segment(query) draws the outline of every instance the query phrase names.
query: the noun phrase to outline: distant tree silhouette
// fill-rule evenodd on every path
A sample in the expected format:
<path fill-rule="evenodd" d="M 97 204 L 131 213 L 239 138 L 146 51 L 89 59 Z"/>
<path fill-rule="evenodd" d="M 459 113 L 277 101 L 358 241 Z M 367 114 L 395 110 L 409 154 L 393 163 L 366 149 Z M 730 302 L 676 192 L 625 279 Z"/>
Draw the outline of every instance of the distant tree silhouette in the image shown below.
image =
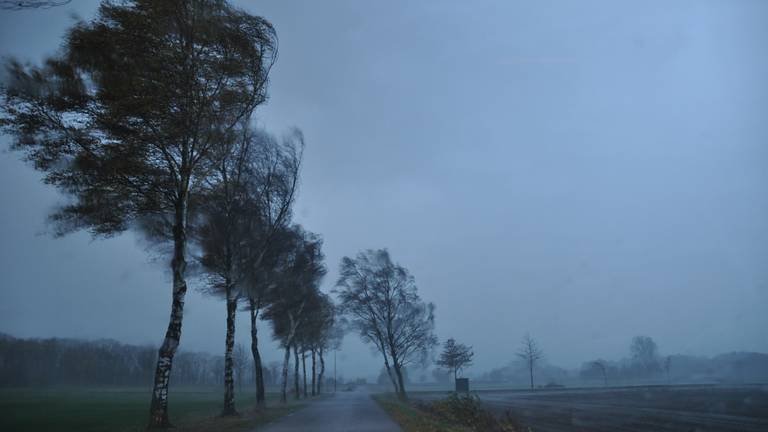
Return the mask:
<path fill-rule="evenodd" d="M 521 344 L 521 348 L 516 355 L 521 358 L 527 365 L 529 372 L 531 390 L 534 390 L 534 369 L 536 365 L 543 357 L 543 353 L 533 338 L 528 334 L 526 334 L 523 339 Z"/>
<path fill-rule="evenodd" d="M 630 347 L 630 354 L 635 367 L 639 368 L 642 375 L 645 375 L 660 371 L 660 365 L 657 345 L 651 337 L 645 336 L 637 336 L 632 339 Z"/>

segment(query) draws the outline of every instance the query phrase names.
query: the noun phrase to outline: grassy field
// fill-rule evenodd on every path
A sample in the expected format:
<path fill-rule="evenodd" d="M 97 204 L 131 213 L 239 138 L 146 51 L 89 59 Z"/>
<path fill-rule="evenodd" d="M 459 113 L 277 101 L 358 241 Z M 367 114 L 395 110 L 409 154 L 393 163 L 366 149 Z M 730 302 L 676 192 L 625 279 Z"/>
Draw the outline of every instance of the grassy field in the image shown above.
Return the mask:
<path fill-rule="evenodd" d="M 54 389 L 0 389 L 0 431 L 8 432 L 15 431 L 99 432 L 106 431 L 131 432 L 143 430 L 147 424 L 150 390 L 143 388 L 58 388 Z M 169 412 L 172 421 L 179 431 L 201 432 L 206 431 L 241 431 L 269 422 L 300 407 L 302 402 L 292 402 L 285 406 L 278 405 L 275 394 L 268 394 L 267 408 L 257 413 L 252 408 L 255 402 L 255 393 L 245 392 L 237 395 L 237 408 L 242 415 L 238 418 L 221 419 L 217 417 L 222 406 L 223 388 L 173 388 L 169 401 Z"/>
<path fill-rule="evenodd" d="M 510 390 L 483 390 L 474 392 L 485 407 L 498 416 L 509 415 L 520 424 L 538 432 L 563 432 L 575 430 L 587 430 L 591 432 L 610 432 L 623 430 L 674 431 L 703 430 L 710 432 L 730 431 L 755 432 L 768 431 L 768 385 L 689 385 L 559 389 L 530 391 Z M 443 401 L 448 392 L 410 392 L 411 401 Z"/>

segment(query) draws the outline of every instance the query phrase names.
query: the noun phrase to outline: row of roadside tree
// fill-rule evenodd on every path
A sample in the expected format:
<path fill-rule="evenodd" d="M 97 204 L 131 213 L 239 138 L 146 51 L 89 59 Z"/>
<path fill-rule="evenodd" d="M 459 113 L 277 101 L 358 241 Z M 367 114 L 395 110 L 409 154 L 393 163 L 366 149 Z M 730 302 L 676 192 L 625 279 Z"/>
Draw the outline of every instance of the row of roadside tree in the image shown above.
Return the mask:
<path fill-rule="evenodd" d="M 213 295 L 224 299 L 226 326 L 224 360 L 224 415 L 235 415 L 234 357 L 235 319 L 238 309 L 250 314 L 251 348 L 259 406 L 264 403 L 265 395 L 257 328 L 260 317 L 269 321 L 285 354 L 282 372 L 282 400 L 286 399 L 289 356 L 312 359 L 313 392 L 319 392 L 324 372 L 324 353 L 336 338 L 335 309 L 329 297 L 318 289 L 325 272 L 321 238 L 292 222 L 292 207 L 298 187 L 304 144 L 303 134 L 296 128 L 278 138 L 254 127 L 256 109 L 266 102 L 270 70 L 277 59 L 278 39 L 272 24 L 220 0 L 129 0 L 122 2 L 103 1 L 93 19 L 76 22 L 65 34 L 59 52 L 34 66 L 10 59 L 6 64 L 8 78 L 2 89 L 0 128 L 13 138 L 12 148 L 44 175 L 44 181 L 65 194 L 68 201 L 49 216 L 58 235 L 85 229 L 95 237 L 111 237 L 129 230 L 138 232 L 166 256 L 172 280 L 170 318 L 155 359 L 149 427 L 169 427 L 168 398 L 172 367 L 181 339 L 185 300 L 190 276 Z"/>

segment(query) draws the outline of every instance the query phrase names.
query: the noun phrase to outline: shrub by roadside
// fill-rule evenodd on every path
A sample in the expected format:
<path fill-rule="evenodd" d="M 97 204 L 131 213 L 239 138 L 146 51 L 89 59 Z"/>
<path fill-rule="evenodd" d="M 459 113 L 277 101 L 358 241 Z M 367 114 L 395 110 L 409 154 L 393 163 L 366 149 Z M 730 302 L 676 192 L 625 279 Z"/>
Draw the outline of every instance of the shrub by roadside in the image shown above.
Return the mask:
<path fill-rule="evenodd" d="M 499 419 L 482 406 L 481 401 L 475 396 L 461 396 L 454 394 L 443 400 L 428 402 L 407 402 L 401 401 L 392 395 L 378 395 L 374 398 L 406 432 L 521 432 L 525 430 L 508 414 L 505 419 Z"/>

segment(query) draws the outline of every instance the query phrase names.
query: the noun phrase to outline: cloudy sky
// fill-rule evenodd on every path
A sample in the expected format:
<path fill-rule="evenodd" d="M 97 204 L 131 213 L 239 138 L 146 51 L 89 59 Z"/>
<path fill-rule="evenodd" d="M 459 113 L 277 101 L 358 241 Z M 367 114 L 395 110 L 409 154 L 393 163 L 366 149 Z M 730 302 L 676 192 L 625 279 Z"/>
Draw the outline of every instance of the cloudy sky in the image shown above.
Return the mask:
<path fill-rule="evenodd" d="M 385 247 L 415 275 L 423 298 L 436 304 L 439 338 L 454 337 L 476 348 L 475 374 L 510 362 L 524 333 L 537 337 L 550 363 L 571 368 L 594 357 L 625 357 L 632 335 L 652 335 L 663 353 L 710 355 L 733 350 L 768 351 L 768 109 L 768 2 L 759 0 L 547 1 L 254 1 L 241 1 L 241 6 L 274 22 L 280 39 L 280 57 L 272 73 L 269 103 L 256 112 L 259 124 L 277 133 L 296 125 L 304 130 L 308 144 L 296 220 L 323 236 L 330 271 L 323 288 L 331 290 L 340 258 L 366 248 Z M 0 331 L 21 337 L 113 338 L 130 343 L 160 343 L 170 310 L 170 282 L 162 264 L 152 262 L 131 233 L 111 240 L 93 240 L 83 233 L 56 240 L 46 233 L 45 216 L 61 198 L 11 152 L 4 137 L 0 157 Z M 93 17 L 97 1 L 75 0 L 68 7 L 22 12 L 0 11 L 0 55 L 35 61 L 55 52 L 73 16 Z M 223 352 L 225 309 L 222 302 L 191 292 L 187 304 L 181 349 Z M 347 376 L 376 374 L 381 362 L 351 334 L 346 340 L 338 368 Z M 247 344 L 247 320 L 240 320 L 238 340 Z M 265 360 L 278 360 L 277 352 L 270 345 Z"/>

